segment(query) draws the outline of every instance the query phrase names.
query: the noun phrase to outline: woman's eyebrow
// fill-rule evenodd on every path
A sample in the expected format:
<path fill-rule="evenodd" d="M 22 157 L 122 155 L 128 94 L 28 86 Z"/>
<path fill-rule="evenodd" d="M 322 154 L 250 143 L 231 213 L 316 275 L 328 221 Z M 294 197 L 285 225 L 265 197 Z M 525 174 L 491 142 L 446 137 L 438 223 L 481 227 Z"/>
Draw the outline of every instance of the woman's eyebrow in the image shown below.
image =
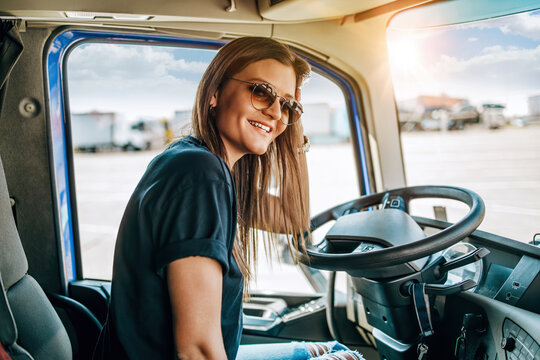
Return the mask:
<path fill-rule="evenodd" d="M 276 86 L 270 82 L 264 79 L 260 78 L 250 78 L 249 82 L 250 81 L 255 82 L 260 82 L 265 83 L 271 85 L 275 90 L 276 88 Z M 288 93 L 284 95 L 280 95 L 283 96 L 285 98 L 290 99 L 294 99 L 294 96 Z"/>

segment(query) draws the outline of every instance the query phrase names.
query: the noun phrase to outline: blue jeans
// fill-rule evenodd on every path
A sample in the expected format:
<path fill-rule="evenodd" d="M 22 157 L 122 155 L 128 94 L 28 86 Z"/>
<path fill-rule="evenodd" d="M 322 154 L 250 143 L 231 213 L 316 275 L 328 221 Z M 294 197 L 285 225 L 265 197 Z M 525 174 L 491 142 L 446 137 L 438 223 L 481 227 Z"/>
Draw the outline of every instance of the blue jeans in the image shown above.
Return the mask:
<path fill-rule="evenodd" d="M 237 356 L 236 360 L 306 360 L 347 359 L 340 357 L 340 355 L 349 354 L 354 354 L 358 360 L 364 359 L 358 352 L 349 350 L 347 347 L 335 341 L 332 342 L 322 343 L 328 345 L 329 350 L 326 354 L 319 354 L 319 356 L 312 356 L 308 349 L 307 343 L 302 342 L 280 343 L 259 344 L 247 345 L 241 345 Z M 329 356 L 328 354 L 333 354 L 333 356 Z"/>

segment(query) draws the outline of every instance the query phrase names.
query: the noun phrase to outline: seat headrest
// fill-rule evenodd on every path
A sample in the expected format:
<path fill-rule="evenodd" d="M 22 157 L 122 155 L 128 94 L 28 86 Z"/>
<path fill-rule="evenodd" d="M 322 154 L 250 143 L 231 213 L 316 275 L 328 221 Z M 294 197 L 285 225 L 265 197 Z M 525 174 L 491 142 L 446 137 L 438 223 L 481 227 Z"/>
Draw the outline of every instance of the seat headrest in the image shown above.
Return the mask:
<path fill-rule="evenodd" d="M 28 269 L 28 263 L 19 236 L 13 216 L 3 165 L 0 156 L 0 272 L 3 282 L 4 288 L 7 290 L 27 273 Z"/>

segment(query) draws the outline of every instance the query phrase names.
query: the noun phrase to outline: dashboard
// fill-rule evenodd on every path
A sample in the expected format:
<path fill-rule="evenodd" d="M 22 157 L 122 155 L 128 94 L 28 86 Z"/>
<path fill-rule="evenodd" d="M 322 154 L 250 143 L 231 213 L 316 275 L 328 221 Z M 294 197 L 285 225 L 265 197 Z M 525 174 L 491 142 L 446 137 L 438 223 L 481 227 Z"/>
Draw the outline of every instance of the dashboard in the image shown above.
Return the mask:
<path fill-rule="evenodd" d="M 455 284 L 468 279 L 475 281 L 478 285 L 470 290 L 449 296 L 430 296 L 434 311 L 436 343 L 432 351 L 435 359 L 455 359 L 454 354 L 462 352 L 474 359 L 540 360 L 540 248 L 477 230 L 461 242 L 435 256 L 445 256 L 448 261 L 478 248 L 488 248 L 489 255 L 466 266 L 449 271 L 445 284 Z M 357 290 L 363 283 L 376 281 L 363 278 L 350 277 L 344 308 L 338 308 L 338 314 L 346 320 L 339 319 L 339 327 L 350 325 L 364 338 L 375 343 L 381 359 L 416 359 L 417 321 L 409 300 L 406 296 L 390 298 L 384 285 L 370 284 L 375 290 L 361 295 Z M 288 296 L 267 294 L 262 296 L 255 295 L 244 305 L 244 334 L 248 336 L 270 336 L 276 339 L 292 339 L 300 333 L 312 339 L 328 340 L 326 317 L 327 298 L 322 294 L 315 296 Z M 426 231 L 443 229 L 447 224 L 438 220 L 428 219 L 415 219 Z"/>

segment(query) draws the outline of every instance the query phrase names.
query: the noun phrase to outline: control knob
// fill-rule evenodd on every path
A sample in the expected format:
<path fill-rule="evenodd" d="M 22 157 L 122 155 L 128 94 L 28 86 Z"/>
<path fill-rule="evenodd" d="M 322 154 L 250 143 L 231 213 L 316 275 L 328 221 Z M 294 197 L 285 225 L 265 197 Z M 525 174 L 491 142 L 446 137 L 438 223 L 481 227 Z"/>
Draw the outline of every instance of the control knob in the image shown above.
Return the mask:
<path fill-rule="evenodd" d="M 513 337 L 509 336 L 504 338 L 503 338 L 501 343 L 502 349 L 503 349 L 510 352 L 514 350 L 515 346 L 515 340 Z"/>

